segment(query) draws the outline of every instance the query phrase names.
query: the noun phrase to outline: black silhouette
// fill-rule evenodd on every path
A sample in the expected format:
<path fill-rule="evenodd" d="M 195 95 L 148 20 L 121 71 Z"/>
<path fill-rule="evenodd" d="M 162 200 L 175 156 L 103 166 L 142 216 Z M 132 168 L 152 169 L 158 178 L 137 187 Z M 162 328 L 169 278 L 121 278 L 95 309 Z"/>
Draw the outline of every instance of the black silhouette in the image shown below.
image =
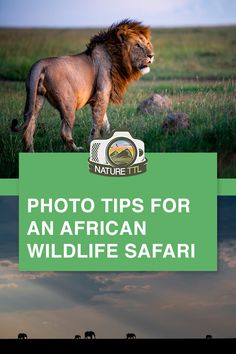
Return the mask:
<path fill-rule="evenodd" d="M 127 339 L 136 339 L 136 335 L 133 333 L 127 333 L 126 336 Z"/>
<path fill-rule="evenodd" d="M 18 335 L 18 339 L 28 339 L 27 334 L 23 333 L 19 333 Z"/>
<path fill-rule="evenodd" d="M 95 332 L 91 331 L 86 331 L 84 334 L 84 338 L 86 339 L 90 339 L 88 338 L 92 339 L 96 339 L 96 337 Z"/>
<path fill-rule="evenodd" d="M 212 335 L 206 335 L 206 339 L 212 339 L 213 338 Z"/>
<path fill-rule="evenodd" d="M 74 339 L 81 339 L 81 336 L 79 335 L 75 335 Z"/>

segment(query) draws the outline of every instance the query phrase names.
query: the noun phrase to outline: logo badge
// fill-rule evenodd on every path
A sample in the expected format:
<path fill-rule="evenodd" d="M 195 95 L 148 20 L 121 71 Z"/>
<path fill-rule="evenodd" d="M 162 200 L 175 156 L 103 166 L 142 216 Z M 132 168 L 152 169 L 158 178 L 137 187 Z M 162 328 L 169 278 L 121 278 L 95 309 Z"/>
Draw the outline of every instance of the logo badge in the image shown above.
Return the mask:
<path fill-rule="evenodd" d="M 145 172 L 147 167 L 147 160 L 145 157 L 144 144 L 142 140 L 134 139 L 128 131 L 120 131 L 116 130 L 109 139 L 97 139 L 92 141 L 90 145 L 89 171 L 93 173 L 108 176 L 134 176 Z"/>

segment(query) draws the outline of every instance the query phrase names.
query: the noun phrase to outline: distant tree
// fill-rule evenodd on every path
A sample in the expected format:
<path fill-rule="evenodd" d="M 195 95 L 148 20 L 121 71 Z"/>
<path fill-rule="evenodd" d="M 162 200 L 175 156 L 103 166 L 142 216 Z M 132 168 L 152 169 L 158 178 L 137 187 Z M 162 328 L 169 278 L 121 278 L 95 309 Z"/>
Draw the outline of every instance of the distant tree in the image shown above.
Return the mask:
<path fill-rule="evenodd" d="M 75 335 L 74 339 L 81 339 L 81 336 L 77 334 L 78 335 Z"/>
<path fill-rule="evenodd" d="M 126 336 L 127 339 L 136 339 L 136 335 L 133 333 L 127 333 Z"/>
<path fill-rule="evenodd" d="M 84 338 L 86 339 L 90 339 L 88 338 L 92 339 L 96 339 L 96 337 L 95 332 L 91 331 L 86 331 L 84 334 Z"/>
<path fill-rule="evenodd" d="M 19 333 L 18 335 L 18 339 L 28 339 L 28 337 L 26 333 Z"/>

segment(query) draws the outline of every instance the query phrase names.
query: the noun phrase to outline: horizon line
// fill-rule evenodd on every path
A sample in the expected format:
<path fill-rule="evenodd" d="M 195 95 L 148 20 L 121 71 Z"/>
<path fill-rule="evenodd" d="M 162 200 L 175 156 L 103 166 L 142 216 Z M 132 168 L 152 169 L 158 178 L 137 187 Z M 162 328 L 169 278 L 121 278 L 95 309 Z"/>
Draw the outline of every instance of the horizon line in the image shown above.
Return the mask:
<path fill-rule="evenodd" d="M 14 26 L 10 25 L 2 26 L 0 23 L 0 29 L 94 29 L 103 28 L 107 28 L 111 25 L 99 25 L 93 26 L 95 25 L 81 26 L 35 26 L 25 25 L 27 26 L 21 25 L 23 26 L 19 25 Z M 186 28 L 201 28 L 232 27 L 236 27 L 236 23 L 232 23 L 228 24 L 195 24 L 187 25 L 189 24 L 181 25 L 177 25 L 171 26 L 165 25 L 155 26 L 151 25 L 149 26 L 153 29 L 165 29 Z"/>

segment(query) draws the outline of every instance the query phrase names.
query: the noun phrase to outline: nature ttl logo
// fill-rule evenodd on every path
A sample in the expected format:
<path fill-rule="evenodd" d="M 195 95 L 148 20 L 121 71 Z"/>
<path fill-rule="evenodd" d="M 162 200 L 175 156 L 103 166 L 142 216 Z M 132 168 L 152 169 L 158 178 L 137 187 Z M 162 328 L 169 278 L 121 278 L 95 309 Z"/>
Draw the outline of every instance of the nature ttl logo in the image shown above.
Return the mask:
<path fill-rule="evenodd" d="M 93 140 L 90 145 L 89 171 L 93 173 L 108 176 L 132 176 L 146 172 L 147 160 L 145 157 L 144 144 L 142 140 L 134 139 L 128 131 L 119 131 L 115 130 L 110 138 Z"/>

